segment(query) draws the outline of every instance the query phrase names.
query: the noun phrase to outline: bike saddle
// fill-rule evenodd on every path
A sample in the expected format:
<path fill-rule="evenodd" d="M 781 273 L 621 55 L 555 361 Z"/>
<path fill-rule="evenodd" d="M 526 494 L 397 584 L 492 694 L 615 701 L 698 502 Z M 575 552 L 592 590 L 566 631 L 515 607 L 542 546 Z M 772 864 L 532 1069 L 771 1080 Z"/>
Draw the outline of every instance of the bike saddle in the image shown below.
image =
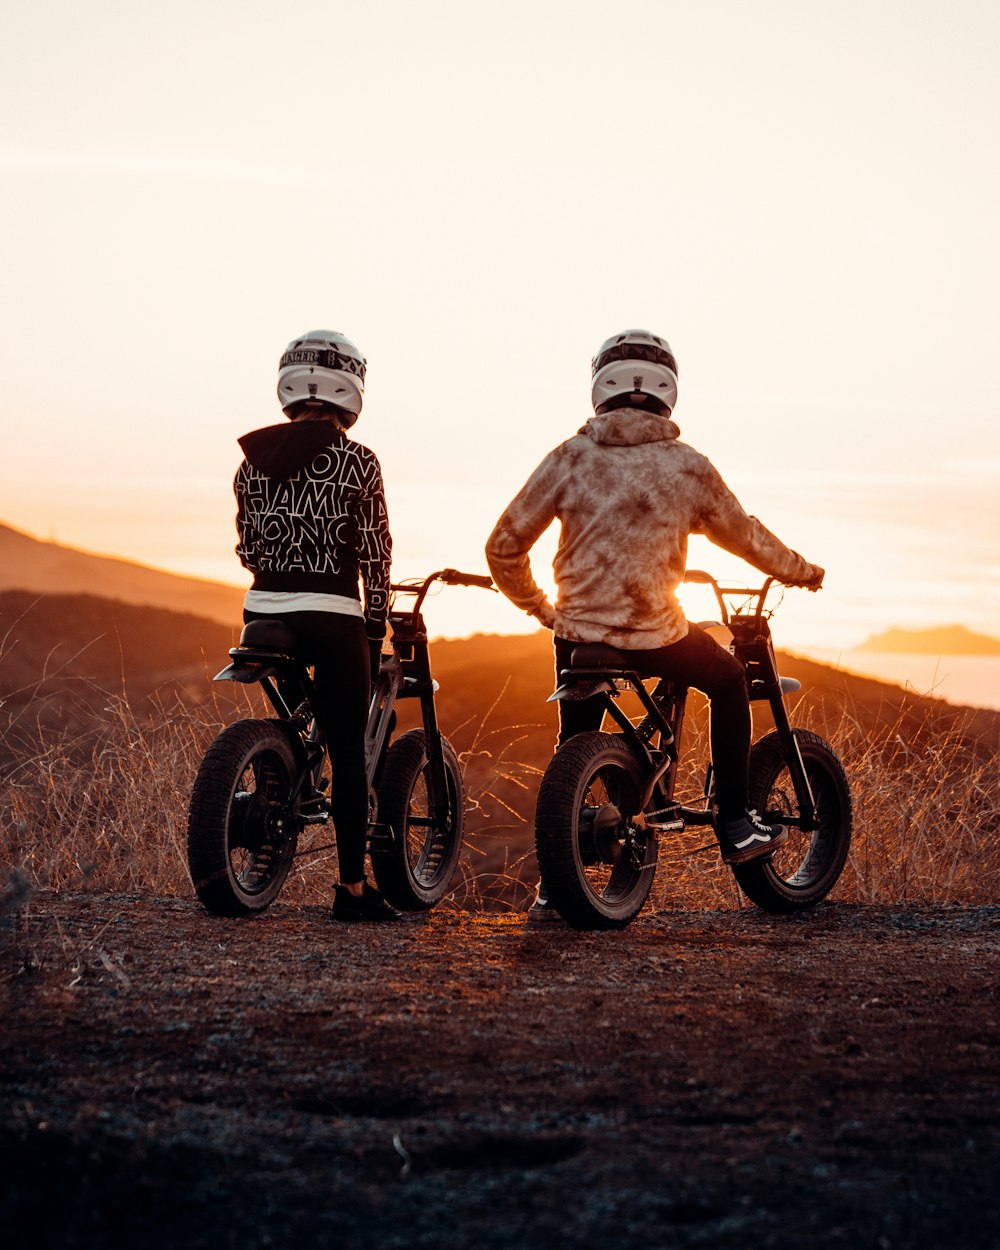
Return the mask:
<path fill-rule="evenodd" d="M 635 661 L 630 660 L 628 654 L 606 644 L 595 643 L 593 644 L 582 644 L 574 648 L 570 657 L 570 669 L 630 669 Z"/>
<path fill-rule="evenodd" d="M 281 619 L 270 620 L 259 619 L 247 623 L 242 629 L 239 646 L 288 653 L 294 653 L 298 645 L 298 638 L 292 629 Z"/>

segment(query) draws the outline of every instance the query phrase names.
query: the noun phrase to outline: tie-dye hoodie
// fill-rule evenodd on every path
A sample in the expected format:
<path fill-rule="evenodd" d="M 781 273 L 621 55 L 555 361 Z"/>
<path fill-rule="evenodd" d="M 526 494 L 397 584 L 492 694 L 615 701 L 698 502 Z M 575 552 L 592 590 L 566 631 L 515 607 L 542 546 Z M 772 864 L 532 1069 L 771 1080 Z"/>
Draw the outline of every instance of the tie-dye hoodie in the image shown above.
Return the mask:
<path fill-rule="evenodd" d="M 670 419 L 642 411 L 621 409 L 593 417 L 578 433 L 548 454 L 501 516 L 487 543 L 486 554 L 496 585 L 515 604 L 567 639 L 608 643 L 621 648 L 650 649 L 681 640 L 688 628 L 675 592 L 684 575 L 689 533 L 700 533 L 770 575 L 787 582 L 810 583 L 817 579 L 821 571 L 784 545 L 755 518 L 748 516 L 707 458 L 678 439 L 679 429 Z M 534 580 L 529 560 L 530 548 L 556 517 L 562 526 L 553 568 L 559 592 L 554 610 Z"/>

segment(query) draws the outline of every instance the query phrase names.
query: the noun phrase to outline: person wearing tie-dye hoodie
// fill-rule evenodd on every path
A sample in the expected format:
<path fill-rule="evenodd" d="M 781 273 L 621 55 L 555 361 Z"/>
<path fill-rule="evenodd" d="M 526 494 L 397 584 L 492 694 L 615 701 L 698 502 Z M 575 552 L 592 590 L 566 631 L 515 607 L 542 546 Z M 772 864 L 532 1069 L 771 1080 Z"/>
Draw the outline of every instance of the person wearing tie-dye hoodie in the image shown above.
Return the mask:
<path fill-rule="evenodd" d="M 486 545 L 486 555 L 496 585 L 513 603 L 554 631 L 556 674 L 566 667 L 577 643 L 604 643 L 629 653 L 629 665 L 645 676 L 663 676 L 704 691 L 711 703 L 711 751 L 716 775 L 717 835 L 724 861 L 740 864 L 769 854 L 788 837 L 783 826 L 767 826 L 748 805 L 748 767 L 751 727 L 748 693 L 743 665 L 696 624 L 686 620 L 675 593 L 685 573 L 688 535 L 698 532 L 783 583 L 819 589 L 825 572 L 786 546 L 754 517 L 748 516 L 709 459 L 679 439 L 679 428 L 671 418 L 677 396 L 677 364 L 667 340 L 643 330 L 629 330 L 607 339 L 592 362 L 593 415 L 578 432 L 547 455 L 500 517 Z M 556 518 L 561 528 L 553 568 L 558 592 L 554 606 L 535 582 L 529 556 L 533 544 Z M 600 728 L 602 701 L 560 702 L 559 744 L 579 732 Z"/>

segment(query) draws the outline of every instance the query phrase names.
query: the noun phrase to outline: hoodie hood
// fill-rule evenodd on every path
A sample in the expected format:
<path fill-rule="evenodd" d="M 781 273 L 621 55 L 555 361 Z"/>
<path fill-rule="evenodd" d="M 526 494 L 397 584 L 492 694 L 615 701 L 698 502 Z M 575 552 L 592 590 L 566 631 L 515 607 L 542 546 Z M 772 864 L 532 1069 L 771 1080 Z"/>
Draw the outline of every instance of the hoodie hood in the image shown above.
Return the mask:
<path fill-rule="evenodd" d="M 248 462 L 256 469 L 271 479 L 286 480 L 310 464 L 317 454 L 326 447 L 342 446 L 349 440 L 329 421 L 301 420 L 293 423 L 271 426 L 250 432 L 237 440 Z"/>
<path fill-rule="evenodd" d="M 579 430 L 579 434 L 586 435 L 599 444 L 615 446 L 634 446 L 656 442 L 677 439 L 680 433 L 679 427 L 669 418 L 640 410 L 617 409 L 593 417 Z"/>

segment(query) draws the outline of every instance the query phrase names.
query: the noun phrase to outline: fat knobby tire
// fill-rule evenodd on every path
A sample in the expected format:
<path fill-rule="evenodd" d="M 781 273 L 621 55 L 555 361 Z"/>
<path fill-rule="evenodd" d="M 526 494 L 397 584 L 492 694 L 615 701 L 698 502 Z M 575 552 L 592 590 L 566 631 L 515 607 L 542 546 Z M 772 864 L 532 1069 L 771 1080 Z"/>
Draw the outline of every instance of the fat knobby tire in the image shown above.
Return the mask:
<path fill-rule="evenodd" d="M 758 907 L 775 914 L 789 914 L 811 906 L 825 897 L 836 884 L 848 856 L 853 824 L 850 786 L 839 757 L 827 741 L 810 731 L 795 729 L 795 735 L 816 804 L 816 829 L 807 833 L 790 826 L 787 844 L 779 848 L 771 859 L 734 866 L 733 872 L 742 890 Z M 750 758 L 750 802 L 766 823 L 769 812 L 797 816 L 798 807 L 781 740 L 772 732 L 753 745 Z"/>
<path fill-rule="evenodd" d="M 288 800 L 300 767 L 287 729 L 278 721 L 242 720 L 223 730 L 206 753 L 195 780 L 188 812 L 187 853 L 192 882 L 199 898 L 208 909 L 217 915 L 236 916 L 262 911 L 274 900 L 287 876 L 295 852 L 298 829 L 288 810 Z M 254 791 L 245 789 L 248 779 L 253 779 Z"/>
<path fill-rule="evenodd" d="M 463 842 L 465 794 L 460 764 L 451 743 L 442 736 L 441 743 L 448 798 L 447 811 L 441 819 L 432 819 L 426 780 L 428 762 L 424 730 L 416 728 L 402 735 L 389 749 L 378 787 L 378 821 L 383 830 L 391 830 L 391 835 L 374 838 L 371 849 L 372 868 L 379 888 L 394 906 L 408 910 L 430 909 L 444 897 L 451 885 Z"/>
<path fill-rule="evenodd" d="M 581 846 L 587 831 L 581 832 L 581 822 L 598 810 L 587 802 L 588 794 L 595 781 L 610 789 L 616 797 L 605 806 L 614 815 L 613 807 L 619 808 L 625 821 L 637 814 L 645 776 L 638 760 L 620 736 L 593 731 L 577 735 L 561 746 L 549 763 L 540 785 L 536 809 L 535 842 L 543 886 L 556 911 L 573 926 L 582 930 L 623 928 L 638 914 L 650 891 L 657 857 L 657 839 L 651 834 L 645 838 L 640 867 L 623 860 L 612 868 L 610 877 L 600 890 L 587 878 L 587 867 L 595 862 Z"/>

